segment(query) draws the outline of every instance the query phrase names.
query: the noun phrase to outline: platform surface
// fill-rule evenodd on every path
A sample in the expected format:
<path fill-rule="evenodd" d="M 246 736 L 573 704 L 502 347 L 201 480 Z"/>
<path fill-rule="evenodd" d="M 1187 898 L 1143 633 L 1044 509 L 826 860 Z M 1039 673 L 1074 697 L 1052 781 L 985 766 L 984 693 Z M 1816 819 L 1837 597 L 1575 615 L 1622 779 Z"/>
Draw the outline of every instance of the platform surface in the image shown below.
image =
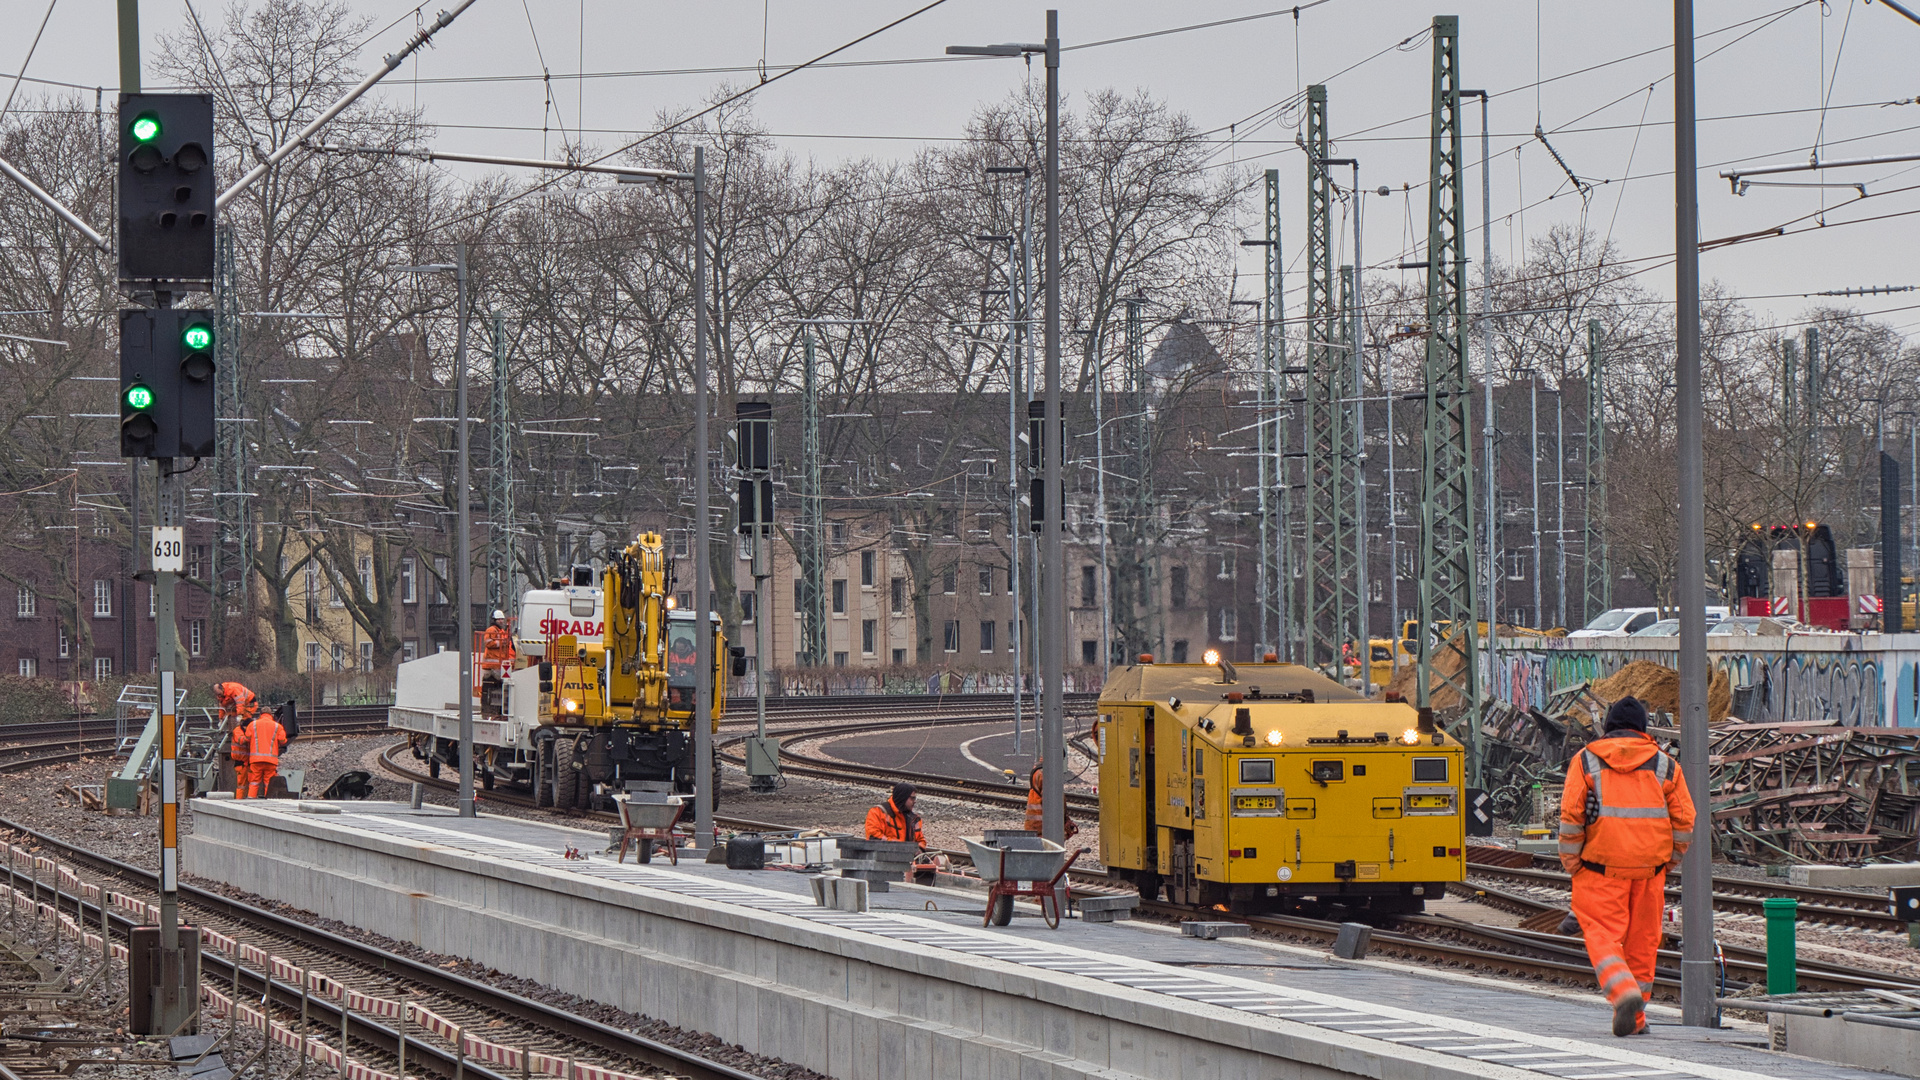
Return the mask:
<path fill-rule="evenodd" d="M 1376 963 L 1352 964 L 1309 951 L 1242 940 L 1200 941 L 1144 923 L 1086 924 L 1073 919 L 1050 931 L 1029 906 L 1007 928 L 981 928 L 983 898 L 965 892 L 913 888 L 873 895 L 870 912 L 850 913 L 815 907 L 804 874 L 780 870 L 732 871 L 714 864 L 620 864 L 601 852 L 607 835 L 508 817 L 461 820 L 433 807 L 417 812 L 394 804 L 324 804 L 328 812 L 308 816 L 295 801 L 225 805 L 220 812 L 283 814 L 427 850 L 437 849 L 589 879 L 599 886 L 628 887 L 801 920 L 809 924 L 997 961 L 1271 1018 L 1374 1041 L 1391 1058 L 1397 1045 L 1418 1058 L 1431 1051 L 1497 1073 L 1605 1080 L 1754 1080 L 1884 1080 L 1885 1074 L 1771 1052 L 1759 1027 L 1714 1031 L 1680 1027 L 1669 1010 L 1655 1010 L 1652 1034 L 1623 1040 L 1610 1035 L 1610 1013 L 1598 995 L 1550 994 L 1509 987 L 1496 980 L 1442 975 Z M 568 847 L 590 854 L 584 860 L 565 857 Z"/>

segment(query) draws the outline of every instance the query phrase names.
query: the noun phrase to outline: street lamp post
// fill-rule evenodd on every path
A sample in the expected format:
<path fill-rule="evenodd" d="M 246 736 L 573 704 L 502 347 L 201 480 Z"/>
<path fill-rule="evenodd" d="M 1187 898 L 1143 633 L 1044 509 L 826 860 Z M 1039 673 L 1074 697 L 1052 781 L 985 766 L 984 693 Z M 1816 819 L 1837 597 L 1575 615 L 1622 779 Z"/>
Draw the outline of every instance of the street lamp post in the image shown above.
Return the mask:
<path fill-rule="evenodd" d="M 468 388 L 466 352 L 467 334 L 467 247 L 459 244 L 454 264 L 429 264 L 401 268 L 404 273 L 453 273 L 456 284 L 455 416 L 457 456 L 456 504 L 457 554 L 456 606 L 459 679 L 458 693 L 459 781 L 457 801 L 458 817 L 476 817 L 474 783 L 471 603 L 471 530 L 470 526 Z"/>
<path fill-rule="evenodd" d="M 1065 838 L 1062 652 L 1066 629 L 1064 612 L 1061 475 L 1062 435 L 1059 369 L 1060 287 L 1058 96 L 1059 43 L 1057 10 L 1047 11 L 1047 36 L 1042 44 L 1002 44 L 986 46 L 948 46 L 947 54 L 1002 57 L 1045 56 L 1047 91 L 1046 118 L 1045 209 L 1045 405 L 1042 429 L 1043 504 L 1041 577 L 1042 619 L 1036 630 L 1040 637 L 1042 669 L 1041 736 L 1043 773 L 1042 800 L 1042 837 L 1061 843 Z"/>

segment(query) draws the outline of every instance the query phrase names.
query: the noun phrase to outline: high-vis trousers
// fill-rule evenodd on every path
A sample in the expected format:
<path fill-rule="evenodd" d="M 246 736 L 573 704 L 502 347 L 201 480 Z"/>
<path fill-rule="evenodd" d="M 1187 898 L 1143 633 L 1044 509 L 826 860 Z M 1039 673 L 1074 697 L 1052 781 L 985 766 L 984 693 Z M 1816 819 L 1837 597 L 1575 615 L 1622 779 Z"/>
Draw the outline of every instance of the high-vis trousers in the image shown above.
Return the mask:
<path fill-rule="evenodd" d="M 277 774 L 278 760 L 268 761 L 253 760 L 248 767 L 247 798 L 261 798 L 265 796 L 269 783 Z"/>
<path fill-rule="evenodd" d="M 1601 989 L 1611 1004 L 1617 1004 L 1631 990 L 1638 989 L 1643 1000 L 1650 995 L 1662 930 L 1666 875 L 1664 871 L 1649 879 L 1633 880 L 1616 878 L 1582 867 L 1572 878 L 1572 909 L 1581 926 L 1588 953 Z"/>

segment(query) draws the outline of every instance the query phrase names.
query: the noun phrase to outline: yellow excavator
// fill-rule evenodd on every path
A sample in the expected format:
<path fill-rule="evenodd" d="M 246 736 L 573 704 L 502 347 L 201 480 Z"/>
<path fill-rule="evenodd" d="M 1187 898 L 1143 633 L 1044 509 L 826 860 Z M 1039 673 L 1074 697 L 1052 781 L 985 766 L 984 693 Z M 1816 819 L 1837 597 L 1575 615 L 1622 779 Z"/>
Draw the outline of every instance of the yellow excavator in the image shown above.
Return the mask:
<path fill-rule="evenodd" d="M 644 533 L 622 550 L 609 551 L 600 582 L 605 614 L 604 632 L 599 642 L 564 634 L 553 639 L 540 670 L 540 726 L 533 736 L 540 766 L 535 785 L 536 803 L 564 808 L 585 807 L 622 790 L 629 781 L 669 782 L 681 793 L 693 792 L 698 628 L 693 613 L 673 609 L 671 571 L 659 533 Z M 714 615 L 705 629 L 712 639 L 711 710 L 706 720 L 716 732 L 725 709 L 725 671 L 745 675 L 744 648 L 729 648 Z M 719 765 L 715 760 L 713 788 L 717 799 Z"/>

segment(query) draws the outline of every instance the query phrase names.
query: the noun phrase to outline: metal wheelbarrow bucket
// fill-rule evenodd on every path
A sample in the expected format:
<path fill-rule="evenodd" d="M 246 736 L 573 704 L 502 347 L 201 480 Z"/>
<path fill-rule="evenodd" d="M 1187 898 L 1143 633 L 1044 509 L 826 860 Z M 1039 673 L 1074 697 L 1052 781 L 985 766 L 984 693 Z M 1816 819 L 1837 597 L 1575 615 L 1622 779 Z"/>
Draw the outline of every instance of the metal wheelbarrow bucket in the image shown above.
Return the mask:
<path fill-rule="evenodd" d="M 639 862 L 650 862 L 655 841 L 660 841 L 673 863 L 677 865 L 677 849 L 673 829 L 684 810 L 684 796 L 629 795 L 614 795 L 623 828 L 619 858 L 622 863 L 629 847 L 637 845 Z"/>
<path fill-rule="evenodd" d="M 1085 849 L 1070 852 L 1061 845 L 1038 837 L 1004 837 L 997 846 L 972 837 L 963 837 L 979 877 L 989 885 L 989 900 L 982 925 L 1006 925 L 1011 921 L 1013 897 L 1031 896 L 1039 901 L 1042 914 L 1050 927 L 1056 927 L 1068 901 L 1068 887 L 1063 882 L 1067 871 Z"/>

